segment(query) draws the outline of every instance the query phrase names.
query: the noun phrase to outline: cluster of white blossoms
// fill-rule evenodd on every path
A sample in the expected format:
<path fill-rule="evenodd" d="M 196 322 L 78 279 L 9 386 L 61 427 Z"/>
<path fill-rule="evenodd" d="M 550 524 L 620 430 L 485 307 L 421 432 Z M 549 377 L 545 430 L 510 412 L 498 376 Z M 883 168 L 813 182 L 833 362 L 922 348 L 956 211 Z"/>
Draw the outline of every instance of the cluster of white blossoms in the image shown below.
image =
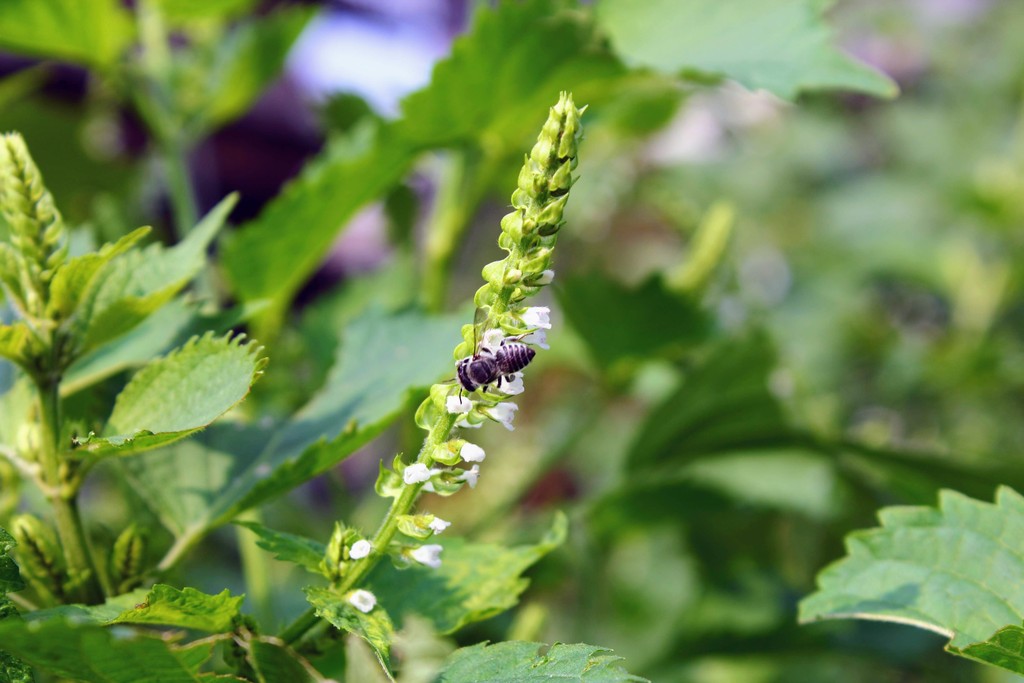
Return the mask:
<path fill-rule="evenodd" d="M 511 431 L 518 406 L 505 398 L 524 393 L 523 370 L 532 360 L 536 349 L 548 349 L 547 332 L 551 327 L 549 307 L 527 307 L 522 303 L 552 282 L 555 274 L 550 268 L 557 235 L 563 224 L 563 211 L 574 181 L 582 110 L 575 107 L 571 95 L 562 93 L 523 164 L 512 199 L 513 211 L 502 218 L 498 244 L 508 255 L 483 267 L 484 284 L 474 295 L 478 315 L 475 323 L 462 326 L 463 340 L 455 350 L 458 382 L 432 385 L 429 396 L 416 411 L 416 424 L 429 433 L 415 462 L 407 465 L 397 456 L 393 471 L 383 468 L 376 489 L 405 507 L 394 519 L 399 531 L 422 542 L 447 529 L 450 523 L 429 514 L 406 514 L 417 497 L 406 495 L 408 487 L 445 496 L 454 494 L 464 486 L 476 487 L 486 455 L 482 448 L 453 434 L 454 430 L 477 428 L 490 419 Z M 434 569 L 442 566 L 443 545 L 427 543 L 414 547 L 400 546 L 403 559 Z M 349 546 L 347 559 L 370 562 L 379 554 L 368 541 L 356 541 Z M 375 597 L 364 589 L 349 593 L 348 602 L 356 609 L 369 613 L 377 603 Z M 386 534 L 381 550 L 392 538 Z"/>

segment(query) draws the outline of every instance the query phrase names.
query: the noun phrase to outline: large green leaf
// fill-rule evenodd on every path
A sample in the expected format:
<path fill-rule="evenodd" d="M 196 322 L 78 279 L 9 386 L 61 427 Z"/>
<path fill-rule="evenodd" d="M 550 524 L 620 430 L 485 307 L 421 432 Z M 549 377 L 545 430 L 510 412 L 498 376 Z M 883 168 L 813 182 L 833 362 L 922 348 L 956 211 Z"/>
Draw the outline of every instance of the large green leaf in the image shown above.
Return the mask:
<path fill-rule="evenodd" d="M 710 318 L 700 307 L 698 302 L 668 292 L 659 278 L 650 278 L 638 287 L 630 288 L 597 272 L 572 276 L 555 289 L 567 319 L 580 336 L 598 365 L 607 372 L 621 361 L 649 359 L 657 355 L 678 356 L 681 352 L 706 339 L 710 330 Z"/>
<path fill-rule="evenodd" d="M 241 336 L 216 338 L 208 334 L 193 339 L 183 347 L 149 364 L 137 373 L 119 395 L 102 438 L 89 439 L 82 447 L 94 455 L 126 455 L 157 447 L 183 438 L 205 427 L 246 397 L 251 386 L 261 374 L 266 361 L 259 357 L 260 348 L 254 344 L 244 344 Z"/>
<path fill-rule="evenodd" d="M 148 593 L 144 602 L 122 613 L 109 623 L 115 624 L 120 623 L 157 625 L 191 629 L 215 633 L 230 631 L 239 615 L 244 596 L 231 596 L 227 589 L 216 595 L 209 595 L 189 587 L 180 590 L 164 584 L 157 584 Z"/>
<path fill-rule="evenodd" d="M 328 588 L 309 587 L 305 589 L 308 602 L 315 608 L 317 616 L 321 617 L 340 630 L 351 633 L 365 640 L 373 649 L 385 667 L 388 667 L 390 647 L 394 632 L 394 628 L 388 613 L 378 605 L 367 614 L 351 605 L 345 597 Z"/>
<path fill-rule="evenodd" d="M 248 224 L 225 240 L 222 256 L 224 266 L 237 294 L 244 300 L 267 299 L 273 301 L 270 318 L 282 315 L 292 297 L 319 264 L 337 235 L 358 209 L 380 195 L 405 174 L 413 159 L 412 150 L 387 127 L 381 128 L 373 123 L 360 127 L 347 137 L 330 142 L 326 150 L 277 196 L 256 220 Z"/>
<path fill-rule="evenodd" d="M 468 32 L 454 42 L 450 56 L 435 66 L 429 86 L 408 96 L 402 103 L 403 118 L 399 124 L 399 133 L 419 146 L 447 146 L 470 141 L 484 142 L 491 154 L 503 148 L 506 152 L 523 149 L 542 121 L 543 113 L 561 90 L 572 91 L 577 102 L 592 103 L 605 92 L 610 82 L 625 71 L 597 33 L 588 15 L 558 0 L 527 0 L 523 2 L 502 2 L 493 8 L 480 7 Z"/>
<path fill-rule="evenodd" d="M 510 547 L 487 544 L 471 544 L 459 538 L 445 540 L 441 566 L 435 569 L 417 564 L 401 570 L 382 562 L 369 577 L 368 585 L 384 608 L 401 620 L 414 614 L 428 619 L 439 633 L 452 633 L 467 624 L 494 616 L 516 605 L 520 595 L 530 583 L 522 575 L 526 570 L 563 542 L 567 531 L 567 519 L 559 513 L 552 528 L 538 544 Z"/>
<path fill-rule="evenodd" d="M 42 57 L 49 57 L 103 67 L 112 66 L 133 38 L 131 16 L 118 0 L 3 0 L 0 4 L 0 46 L 12 51 L 23 52 Z"/>
<path fill-rule="evenodd" d="M 128 624 L 162 626 L 218 633 L 232 630 L 239 615 L 244 596 L 232 596 L 227 589 L 216 595 L 210 595 L 189 587 L 179 589 L 163 584 L 157 584 L 148 591 L 140 589 L 127 594 L 114 597 L 99 605 L 64 605 L 31 613 L 27 620 L 31 622 L 46 622 L 54 620 L 65 619 L 78 623 L 108 626 L 118 624 Z"/>
<path fill-rule="evenodd" d="M 65 678 L 90 683 L 192 683 L 224 680 L 212 674 L 200 673 L 200 669 L 211 656 L 218 641 L 225 637 L 212 637 L 180 647 L 158 634 L 144 633 L 126 626 L 107 627 L 61 619 L 43 621 L 27 622 L 8 620 L 0 622 L 0 640 L 5 650 L 37 668 Z"/>
<path fill-rule="evenodd" d="M 206 263 L 206 250 L 220 229 L 237 200 L 237 195 L 229 195 L 210 211 L 181 243 L 167 250 L 156 243 L 142 250 L 133 250 L 112 260 L 92 280 L 95 284 L 82 295 L 79 316 L 80 353 L 84 353 L 129 331 L 165 304 L 193 278 L 197 275 Z"/>
<path fill-rule="evenodd" d="M 269 84 L 278 76 L 291 47 L 313 15 L 313 11 L 305 6 L 285 9 L 245 22 L 232 31 L 221 41 L 211 73 L 207 74 L 208 97 L 201 113 L 207 126 L 217 126 L 232 120 L 246 111 Z"/>
<path fill-rule="evenodd" d="M 831 2 L 827 0 L 687 0 L 655 0 L 639 3 L 628 0 L 599 0 L 597 7 L 597 17 L 619 54 L 631 65 L 651 67 L 669 73 L 697 72 L 733 79 L 751 89 L 766 89 L 783 98 L 792 98 L 801 91 L 812 89 L 849 89 L 886 97 L 893 97 L 898 89 L 890 79 L 844 54 L 834 46 L 831 32 L 820 16 Z"/>
<path fill-rule="evenodd" d="M 322 575 L 321 566 L 327 546 L 314 540 L 293 534 L 272 530 L 258 523 L 241 521 L 235 523 L 252 531 L 258 536 L 257 545 L 267 551 L 274 553 L 276 559 L 296 564 L 317 575 Z"/>
<path fill-rule="evenodd" d="M 950 638 L 949 650 L 999 664 L 997 653 L 1011 651 L 1016 632 L 1000 629 L 1019 626 L 1024 620 L 1024 532 L 1024 497 L 1005 486 L 998 491 L 995 504 L 984 503 L 951 491 L 942 491 L 938 507 L 895 507 L 883 509 L 879 514 L 882 527 L 850 534 L 846 539 L 847 557 L 825 569 L 818 577 L 819 590 L 802 601 L 799 614 L 802 622 L 831 618 L 858 618 L 903 623 L 938 632 Z"/>
<path fill-rule="evenodd" d="M 508 641 L 492 644 L 482 643 L 457 650 L 447 659 L 438 679 L 438 683 L 481 683 L 489 681 L 501 681 L 505 683 L 551 683 L 555 681 L 575 681 L 581 683 L 642 683 L 648 680 L 629 674 L 619 664 L 624 660 L 605 648 L 584 644 L 556 644 L 549 646 L 544 644 L 519 641 Z"/>
<path fill-rule="evenodd" d="M 774 348 L 765 334 L 757 333 L 748 337 L 721 343 L 685 377 L 679 388 L 654 409 L 639 430 L 628 456 L 629 465 L 632 470 L 685 462 L 699 455 L 757 446 L 784 445 L 793 439 L 780 404 L 770 389 L 770 377 L 776 363 Z"/>
<path fill-rule="evenodd" d="M 414 311 L 392 314 L 370 309 L 346 328 L 338 359 L 321 391 L 282 428 L 234 425 L 208 430 L 194 439 L 124 465 L 145 499 L 176 535 L 201 535 L 206 529 L 229 521 L 241 511 L 281 494 L 332 467 L 381 432 L 399 414 L 411 390 L 424 387 L 454 371 L 450 353 L 459 339 L 459 316 L 427 316 Z"/>

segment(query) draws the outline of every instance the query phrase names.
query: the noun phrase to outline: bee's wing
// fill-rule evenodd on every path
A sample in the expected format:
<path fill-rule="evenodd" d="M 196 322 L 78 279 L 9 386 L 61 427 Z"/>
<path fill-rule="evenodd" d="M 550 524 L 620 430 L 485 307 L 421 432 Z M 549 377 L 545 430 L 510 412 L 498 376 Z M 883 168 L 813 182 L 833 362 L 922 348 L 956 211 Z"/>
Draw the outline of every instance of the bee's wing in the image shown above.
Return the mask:
<path fill-rule="evenodd" d="M 474 329 L 474 350 L 478 349 L 481 338 L 480 336 L 484 330 L 481 330 L 481 326 L 485 324 L 489 317 L 490 309 L 488 306 L 481 306 L 476 308 L 473 321 Z"/>

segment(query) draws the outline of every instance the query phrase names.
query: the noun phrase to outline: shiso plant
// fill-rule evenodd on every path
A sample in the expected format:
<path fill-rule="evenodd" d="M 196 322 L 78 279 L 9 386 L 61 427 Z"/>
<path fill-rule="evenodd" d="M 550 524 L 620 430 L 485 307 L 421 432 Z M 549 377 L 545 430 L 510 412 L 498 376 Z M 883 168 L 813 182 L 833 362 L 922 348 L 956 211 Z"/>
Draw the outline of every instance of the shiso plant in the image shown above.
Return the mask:
<path fill-rule="evenodd" d="M 78 680 L 129 680 L 208 680 L 319 681 L 307 658 L 339 647 L 338 633 L 352 633 L 368 642 L 387 677 L 393 674 L 394 621 L 412 594 L 431 601 L 447 631 L 498 612 L 524 589 L 518 574 L 565 538 L 564 518 L 538 546 L 506 549 L 430 542 L 452 524 L 416 506 L 424 490 L 444 497 L 476 485 L 486 453 L 462 435 L 490 420 L 512 429 L 516 405 L 507 399 L 524 391 L 522 373 L 511 373 L 502 383 L 467 390 L 456 381 L 434 383 L 414 417 L 427 436 L 412 461 L 397 455 L 390 470 L 382 466 L 375 491 L 391 503 L 374 534 L 339 521 L 327 543 L 274 531 L 254 521 L 239 522 L 258 535 L 260 546 L 319 575 L 325 584 L 306 588 L 309 610 L 275 634 L 240 610 L 243 597 L 176 587 L 159 581 L 197 540 L 180 541 L 155 561 L 146 534 L 134 523 L 103 541 L 90 536 L 77 499 L 90 471 L 102 460 L 128 458 L 191 436 L 237 405 L 266 368 L 262 348 L 239 334 L 204 333 L 142 366 L 120 390 L 105 426 L 84 432 L 69 416 L 67 382 L 94 350 L 146 323 L 201 271 L 207 246 L 233 203 L 229 197 L 173 248 L 139 247 L 145 228 L 94 251 L 72 254 L 67 229 L 21 136 L 5 134 L 0 149 L 1 205 L 11 233 L 0 247 L 4 290 L 14 317 L 0 329 L 0 353 L 21 368 L 16 408 L 25 421 L 16 427 L 17 440 L 3 446 L 2 454 L 44 496 L 52 515 L 18 514 L 0 534 L 1 680 L 31 681 L 32 669 Z M 582 110 L 563 92 L 522 167 L 512 199 L 514 210 L 501 221 L 500 245 L 507 257 L 484 267 L 475 320 L 464 325 L 455 359 L 475 356 L 481 343 L 499 347 L 506 338 L 545 349 L 550 309 L 525 303 L 553 279 L 553 251 L 576 169 Z M 506 642 L 459 651 L 434 668 L 443 680 L 465 680 L 479 669 L 600 672 L 605 680 L 632 680 L 601 647 L 556 645 L 540 658 L 537 644 Z M 207 634 L 198 639 L 165 638 L 155 626 Z M 84 386 L 115 370 L 98 363 Z M 382 561 L 392 568 L 375 572 Z"/>

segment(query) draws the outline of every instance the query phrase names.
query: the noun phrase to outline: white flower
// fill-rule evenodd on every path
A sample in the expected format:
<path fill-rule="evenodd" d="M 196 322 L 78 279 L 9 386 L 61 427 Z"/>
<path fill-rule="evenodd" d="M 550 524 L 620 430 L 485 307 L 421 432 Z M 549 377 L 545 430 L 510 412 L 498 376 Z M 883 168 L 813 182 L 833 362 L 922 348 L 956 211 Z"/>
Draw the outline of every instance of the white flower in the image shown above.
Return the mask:
<path fill-rule="evenodd" d="M 358 589 L 349 594 L 348 599 L 349 603 L 358 610 L 364 613 L 370 613 L 374 608 L 377 601 L 373 593 L 362 589 Z"/>
<path fill-rule="evenodd" d="M 545 270 L 534 280 L 532 284 L 537 285 L 546 285 L 550 284 L 553 280 L 555 275 L 555 270 Z"/>
<path fill-rule="evenodd" d="M 433 475 L 438 473 L 439 470 L 426 468 L 428 467 L 421 463 L 414 463 L 406 468 L 403 472 L 403 481 L 408 485 L 420 483 L 428 481 Z"/>
<path fill-rule="evenodd" d="M 449 414 L 462 414 L 467 413 L 473 408 L 473 403 L 469 399 L 459 395 L 451 395 L 446 398 L 446 408 Z"/>
<path fill-rule="evenodd" d="M 474 444 L 466 442 L 460 449 L 460 455 L 463 460 L 467 462 L 482 462 L 485 458 L 485 453 L 483 449 Z"/>
<path fill-rule="evenodd" d="M 463 471 L 459 478 L 461 480 L 467 482 L 471 489 L 476 487 L 480 474 L 480 469 L 479 465 L 474 464 L 471 469 Z"/>
<path fill-rule="evenodd" d="M 521 315 L 521 319 L 528 328 L 536 328 L 551 329 L 549 318 L 550 309 L 547 307 L 527 307 Z"/>
<path fill-rule="evenodd" d="M 448 528 L 452 523 L 437 517 L 433 517 L 435 518 L 429 523 L 429 527 L 435 534 L 439 534 Z"/>
<path fill-rule="evenodd" d="M 517 404 L 506 402 L 502 402 L 484 410 L 488 416 L 501 423 L 504 427 L 510 431 L 514 430 L 512 423 L 515 413 L 518 409 Z"/>
<path fill-rule="evenodd" d="M 513 379 L 510 381 L 503 380 L 499 386 L 499 391 L 507 395 L 517 395 L 523 393 L 524 389 L 523 376 L 523 372 L 518 372 L 513 374 Z"/>
<path fill-rule="evenodd" d="M 522 337 L 521 341 L 528 344 L 533 344 L 541 348 L 546 350 L 550 348 L 548 344 L 547 345 L 546 331 L 541 329 Z"/>
<path fill-rule="evenodd" d="M 356 560 L 365 558 L 372 552 L 373 546 L 368 540 L 358 540 L 350 546 L 349 557 Z"/>
<path fill-rule="evenodd" d="M 435 569 L 440 567 L 442 563 L 440 557 L 440 555 L 443 550 L 443 546 L 436 544 L 428 544 L 411 551 L 410 556 L 416 561 L 424 565 Z"/>
<path fill-rule="evenodd" d="M 501 329 L 491 329 L 484 332 L 481 342 L 481 346 L 485 346 L 490 348 L 493 350 L 497 348 L 506 337 Z"/>

